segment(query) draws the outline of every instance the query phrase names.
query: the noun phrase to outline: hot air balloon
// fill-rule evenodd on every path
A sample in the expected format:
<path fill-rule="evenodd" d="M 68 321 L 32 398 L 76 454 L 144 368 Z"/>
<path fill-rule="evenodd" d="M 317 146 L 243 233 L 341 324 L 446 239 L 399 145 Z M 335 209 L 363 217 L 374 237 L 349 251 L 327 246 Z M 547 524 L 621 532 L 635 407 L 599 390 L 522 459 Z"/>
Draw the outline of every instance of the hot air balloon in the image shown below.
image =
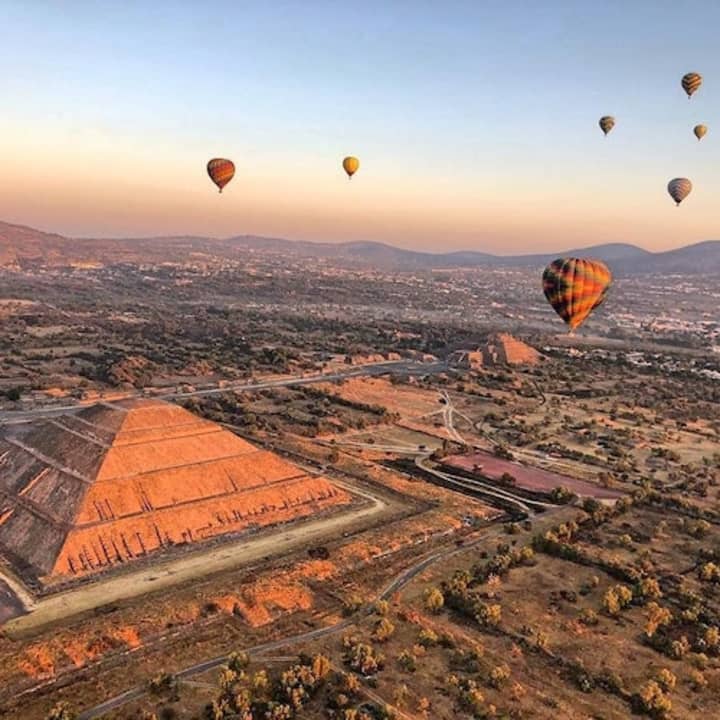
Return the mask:
<path fill-rule="evenodd" d="M 602 116 L 599 121 L 599 125 L 601 129 L 606 136 L 613 128 L 615 124 L 615 118 L 611 116 Z"/>
<path fill-rule="evenodd" d="M 702 83 L 702 75 L 692 72 L 684 75 L 681 82 L 683 87 L 689 98 L 699 89 Z"/>
<path fill-rule="evenodd" d="M 603 303 L 612 280 L 611 273 L 605 264 L 599 261 L 581 258 L 558 258 L 548 265 L 543 274 L 543 291 L 548 301 L 561 318 L 568 324 L 571 333 L 585 321 L 593 310 Z"/>
<path fill-rule="evenodd" d="M 359 160 L 355 157 L 349 156 L 344 158 L 342 163 L 343 167 L 350 180 L 352 177 L 359 168 Z"/>
<path fill-rule="evenodd" d="M 232 179 L 235 172 L 235 165 L 231 160 L 219 158 L 214 158 L 209 161 L 207 165 L 207 171 L 211 179 L 219 189 L 221 194 L 223 189 Z"/>
<path fill-rule="evenodd" d="M 675 178 L 669 182 L 667 188 L 668 192 L 678 206 L 690 193 L 693 187 L 691 181 L 686 178 Z"/>
<path fill-rule="evenodd" d="M 694 127 L 693 131 L 699 142 L 707 133 L 708 127 L 703 124 L 699 124 Z"/>

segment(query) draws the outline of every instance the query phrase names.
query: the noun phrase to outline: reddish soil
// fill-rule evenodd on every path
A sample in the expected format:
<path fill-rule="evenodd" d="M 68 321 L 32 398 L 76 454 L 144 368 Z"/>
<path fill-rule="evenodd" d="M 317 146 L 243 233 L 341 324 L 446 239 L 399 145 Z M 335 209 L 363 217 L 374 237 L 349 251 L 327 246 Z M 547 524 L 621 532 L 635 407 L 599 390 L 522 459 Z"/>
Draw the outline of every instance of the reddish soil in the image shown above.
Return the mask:
<path fill-rule="evenodd" d="M 516 487 L 533 492 L 548 492 L 559 486 L 565 487 L 577 495 L 592 497 L 599 499 L 615 499 L 620 497 L 623 493 L 596 484 L 510 461 L 499 458 L 491 454 L 480 451 L 475 453 L 463 456 L 452 456 L 442 459 L 444 464 L 474 473 L 481 477 L 497 481 L 504 473 L 508 473 L 514 477 Z"/>

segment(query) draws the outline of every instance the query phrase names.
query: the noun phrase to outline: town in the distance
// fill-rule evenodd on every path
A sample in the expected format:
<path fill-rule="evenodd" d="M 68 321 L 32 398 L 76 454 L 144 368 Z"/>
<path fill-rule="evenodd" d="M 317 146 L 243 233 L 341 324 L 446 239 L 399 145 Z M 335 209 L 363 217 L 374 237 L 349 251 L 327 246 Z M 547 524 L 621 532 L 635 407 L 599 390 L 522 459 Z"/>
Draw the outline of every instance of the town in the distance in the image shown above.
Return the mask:
<path fill-rule="evenodd" d="M 661 254 L 628 245 L 610 245 L 529 256 L 419 253 L 374 243 L 314 244 L 256 237 L 78 240 L 0 222 L 0 717 L 27 720 L 321 720 L 493 718 L 712 718 L 720 703 L 720 243 L 709 242 Z M 542 269 L 558 256 L 597 257 L 615 276 L 605 302 L 571 335 L 542 295 Z"/>

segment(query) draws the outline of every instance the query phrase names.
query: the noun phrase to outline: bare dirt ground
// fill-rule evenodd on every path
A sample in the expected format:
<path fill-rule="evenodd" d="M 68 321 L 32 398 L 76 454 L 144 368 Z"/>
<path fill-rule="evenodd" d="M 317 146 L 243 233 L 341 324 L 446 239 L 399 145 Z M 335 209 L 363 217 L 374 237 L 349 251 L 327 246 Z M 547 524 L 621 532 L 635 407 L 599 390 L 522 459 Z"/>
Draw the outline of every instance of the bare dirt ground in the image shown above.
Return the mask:
<path fill-rule="evenodd" d="M 515 485 L 520 488 L 535 492 L 549 492 L 560 486 L 565 487 L 577 495 L 605 499 L 615 499 L 621 496 L 621 492 L 570 477 L 502 459 L 485 452 L 478 452 L 468 455 L 447 457 L 442 460 L 445 464 L 465 470 L 493 480 L 499 480 L 506 472 L 515 478 Z"/>

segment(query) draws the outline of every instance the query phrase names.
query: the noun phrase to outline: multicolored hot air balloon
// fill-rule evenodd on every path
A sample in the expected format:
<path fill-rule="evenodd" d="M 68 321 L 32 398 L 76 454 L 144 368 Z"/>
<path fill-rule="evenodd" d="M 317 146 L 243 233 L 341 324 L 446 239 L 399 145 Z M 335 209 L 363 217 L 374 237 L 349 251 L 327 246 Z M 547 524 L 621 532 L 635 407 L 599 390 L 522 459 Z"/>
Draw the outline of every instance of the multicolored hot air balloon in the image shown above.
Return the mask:
<path fill-rule="evenodd" d="M 604 301 L 612 280 L 611 273 L 605 264 L 599 261 L 581 258 L 558 258 L 545 268 L 543 275 L 543 291 L 549 303 L 562 319 L 568 324 L 571 333 L 585 321 L 593 310 Z"/>
<path fill-rule="evenodd" d="M 231 160 L 219 158 L 214 158 L 209 161 L 207 165 L 207 171 L 211 179 L 219 189 L 219 192 L 222 193 L 223 188 L 231 181 L 235 173 L 235 165 Z"/>
<path fill-rule="evenodd" d="M 356 157 L 348 156 L 343 159 L 342 165 L 350 180 L 352 177 L 359 168 L 360 162 Z"/>
<path fill-rule="evenodd" d="M 702 76 L 698 73 L 692 72 L 684 75 L 681 82 L 682 86 L 689 98 L 699 89 L 702 83 Z"/>
<path fill-rule="evenodd" d="M 691 181 L 686 178 L 675 178 L 669 182 L 667 188 L 668 192 L 675 202 L 677 206 L 689 195 L 693 188 Z"/>
<path fill-rule="evenodd" d="M 612 130 L 615 125 L 615 118 L 611 116 L 602 116 L 599 121 L 599 125 L 604 134 L 607 136 L 610 131 Z"/>
<path fill-rule="evenodd" d="M 702 124 L 699 124 L 694 127 L 693 131 L 699 142 L 707 133 L 708 129 L 706 125 Z"/>

